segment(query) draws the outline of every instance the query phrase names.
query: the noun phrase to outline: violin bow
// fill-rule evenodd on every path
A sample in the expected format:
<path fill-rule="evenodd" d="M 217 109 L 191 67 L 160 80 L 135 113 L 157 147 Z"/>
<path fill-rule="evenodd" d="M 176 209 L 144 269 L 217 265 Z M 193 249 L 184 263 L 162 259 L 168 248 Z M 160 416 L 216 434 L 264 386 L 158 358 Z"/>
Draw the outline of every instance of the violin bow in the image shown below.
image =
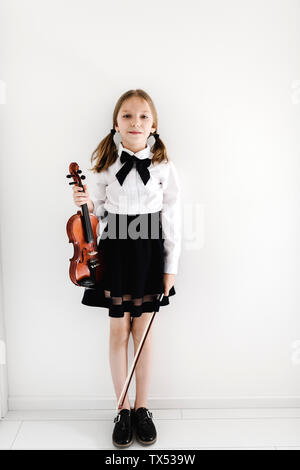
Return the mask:
<path fill-rule="evenodd" d="M 133 374 L 136 365 L 140 355 L 147 336 L 151 327 L 152 323 L 157 312 L 153 312 L 152 316 L 144 332 L 138 348 L 135 355 L 131 368 L 126 379 L 121 393 L 117 404 L 116 409 L 117 410 L 121 409 L 125 399 Z M 159 297 L 159 302 L 160 302 L 163 295 L 163 293 L 161 293 Z"/>

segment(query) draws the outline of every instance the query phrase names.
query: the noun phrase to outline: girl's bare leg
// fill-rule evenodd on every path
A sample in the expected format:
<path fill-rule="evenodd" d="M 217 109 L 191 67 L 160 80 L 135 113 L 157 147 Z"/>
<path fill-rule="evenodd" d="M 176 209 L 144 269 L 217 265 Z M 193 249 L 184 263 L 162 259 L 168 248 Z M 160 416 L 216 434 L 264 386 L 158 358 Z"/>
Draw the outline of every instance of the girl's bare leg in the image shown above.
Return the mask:
<path fill-rule="evenodd" d="M 136 388 L 135 409 L 142 407 L 148 408 L 147 403 L 147 399 L 149 390 L 152 367 L 152 332 L 153 324 L 151 326 L 143 346 L 142 350 L 135 368 L 136 384 Z M 153 313 L 149 312 L 145 312 L 139 317 L 134 317 L 132 320 L 132 333 L 134 345 L 134 354 L 136 353 L 142 337 Z"/>
<path fill-rule="evenodd" d="M 128 343 L 130 332 L 131 321 L 129 312 L 125 312 L 124 317 L 118 318 L 110 317 L 110 331 L 109 352 L 111 372 L 117 399 L 118 401 L 121 394 L 128 372 Z M 131 410 L 131 408 L 127 392 L 122 408 L 122 409 L 126 408 Z"/>

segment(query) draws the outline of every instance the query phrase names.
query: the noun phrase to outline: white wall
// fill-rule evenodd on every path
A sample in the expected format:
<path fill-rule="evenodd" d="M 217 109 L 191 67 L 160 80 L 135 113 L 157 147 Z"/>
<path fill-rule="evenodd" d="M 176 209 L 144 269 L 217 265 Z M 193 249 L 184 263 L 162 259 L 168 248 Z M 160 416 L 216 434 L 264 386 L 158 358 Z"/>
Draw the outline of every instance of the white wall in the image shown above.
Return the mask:
<path fill-rule="evenodd" d="M 298 1 L 238 0 L 125 2 L 121 0 L 110 2 L 91 0 L 2 0 L 2 37 L 6 46 L 1 53 L 1 77 L 7 89 L 7 103 L 1 106 L 1 245 L 10 409 L 34 408 L 111 407 L 116 405 L 108 358 L 109 320 L 107 310 L 84 306 L 81 302 L 83 291 L 69 280 L 69 260 L 73 255 L 73 246 L 67 242 L 66 225 L 68 218 L 77 211 L 66 176 L 70 161 L 77 161 L 87 176 L 92 151 L 111 128 L 113 108 L 120 95 L 130 88 L 144 88 L 153 98 L 159 113 L 159 132 L 180 174 L 182 183 L 184 228 L 180 269 L 175 282 L 176 296 L 170 299 L 170 306 L 162 308 L 154 323 L 154 360 L 149 406 L 300 406 L 300 257 L 300 183 L 299 142 L 300 106 L 300 5 Z M 130 342 L 130 364 L 133 356 L 133 348 Z M 134 397 L 134 381 L 129 389 Z"/>
<path fill-rule="evenodd" d="M 0 255 L 0 420 L 6 416 L 8 409 L 8 380 L 7 373 L 6 350 L 6 338 L 4 322 L 4 309 L 3 307 L 4 303 L 3 282 L 3 278 L 1 269 L 2 265 L 1 258 L 1 252 Z"/>

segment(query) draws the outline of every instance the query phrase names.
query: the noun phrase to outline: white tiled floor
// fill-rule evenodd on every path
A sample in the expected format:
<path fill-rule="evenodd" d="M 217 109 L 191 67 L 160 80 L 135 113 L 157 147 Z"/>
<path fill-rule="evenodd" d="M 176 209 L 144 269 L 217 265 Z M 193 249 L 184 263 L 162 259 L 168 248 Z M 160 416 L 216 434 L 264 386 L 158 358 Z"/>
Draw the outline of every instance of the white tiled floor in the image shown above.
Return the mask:
<path fill-rule="evenodd" d="M 158 436 L 157 442 L 147 448 L 156 449 L 287 449 L 300 449 L 300 408 L 285 408 L 277 409 L 269 408 L 266 409 L 151 409 Z M 10 411 L 0 423 L 0 449 L 80 449 L 109 449 L 116 450 L 111 441 L 112 430 L 114 426 L 113 419 L 116 414 L 116 410 L 58 410 L 56 411 Z M 128 449 L 146 449 L 135 441 Z"/>

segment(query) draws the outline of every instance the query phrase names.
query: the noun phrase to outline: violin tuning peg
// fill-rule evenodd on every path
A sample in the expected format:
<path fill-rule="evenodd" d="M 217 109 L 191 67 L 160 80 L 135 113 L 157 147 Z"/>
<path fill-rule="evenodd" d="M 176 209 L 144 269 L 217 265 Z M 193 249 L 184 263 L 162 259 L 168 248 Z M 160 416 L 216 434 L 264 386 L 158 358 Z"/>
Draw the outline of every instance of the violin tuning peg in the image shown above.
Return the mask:
<path fill-rule="evenodd" d="M 70 182 L 69 185 L 77 184 L 75 182 Z"/>
<path fill-rule="evenodd" d="M 81 177 L 82 180 L 86 179 L 86 178 L 83 174 Z"/>
<path fill-rule="evenodd" d="M 83 171 L 79 169 L 77 172 L 79 174 L 83 173 L 81 172 Z"/>
<path fill-rule="evenodd" d="M 65 176 L 68 178 L 71 178 L 73 176 L 69 174 Z"/>

